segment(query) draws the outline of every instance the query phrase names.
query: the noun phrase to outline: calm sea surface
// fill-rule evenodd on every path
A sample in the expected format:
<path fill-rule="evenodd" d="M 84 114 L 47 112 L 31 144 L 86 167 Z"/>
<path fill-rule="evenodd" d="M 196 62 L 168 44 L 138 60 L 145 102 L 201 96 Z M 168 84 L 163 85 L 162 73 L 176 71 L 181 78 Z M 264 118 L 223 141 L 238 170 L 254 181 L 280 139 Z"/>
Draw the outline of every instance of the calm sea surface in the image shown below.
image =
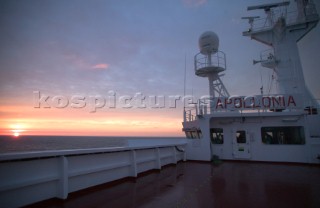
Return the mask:
<path fill-rule="evenodd" d="M 0 136 L 0 153 L 21 152 L 52 150 L 79 149 L 92 148 L 110 147 L 114 147 L 125 146 L 128 139 L 146 139 L 177 138 L 182 138 L 180 137 L 118 137 L 78 136 L 21 136 L 17 137 L 9 136 Z"/>

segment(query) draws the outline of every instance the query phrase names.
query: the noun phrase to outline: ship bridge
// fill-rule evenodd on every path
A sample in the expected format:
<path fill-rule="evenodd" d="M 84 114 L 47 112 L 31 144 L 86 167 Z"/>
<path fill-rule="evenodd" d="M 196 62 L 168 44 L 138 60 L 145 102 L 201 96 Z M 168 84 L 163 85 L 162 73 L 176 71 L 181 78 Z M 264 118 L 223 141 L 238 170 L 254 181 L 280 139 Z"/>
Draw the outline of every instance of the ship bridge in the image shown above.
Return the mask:
<path fill-rule="evenodd" d="M 195 75 L 201 77 L 207 77 L 209 82 L 209 96 L 199 99 L 196 103 L 192 103 L 184 108 L 184 115 L 183 130 L 189 139 L 187 149 L 190 158 L 201 160 L 207 160 L 218 158 L 233 160 L 282 161 L 319 163 L 320 155 L 320 132 L 318 126 L 320 121 L 319 108 L 319 100 L 315 99 L 306 86 L 297 43 L 301 39 L 317 25 L 319 18 L 313 0 L 296 0 L 296 11 L 287 11 L 289 5 L 288 1 L 277 3 L 249 6 L 246 10 L 263 10 L 266 15 L 265 19 L 258 16 L 249 16 L 241 18 L 248 20 L 250 28 L 242 34 L 268 47 L 260 53 L 260 60 L 253 60 L 254 65 L 258 63 L 272 72 L 270 77 L 274 90 L 265 94 L 261 86 L 261 95 L 245 96 L 230 96 L 221 79 L 221 72 L 226 71 L 225 54 L 218 49 L 219 40 L 215 32 L 206 32 L 201 35 L 199 41 L 200 52 L 195 57 Z"/>

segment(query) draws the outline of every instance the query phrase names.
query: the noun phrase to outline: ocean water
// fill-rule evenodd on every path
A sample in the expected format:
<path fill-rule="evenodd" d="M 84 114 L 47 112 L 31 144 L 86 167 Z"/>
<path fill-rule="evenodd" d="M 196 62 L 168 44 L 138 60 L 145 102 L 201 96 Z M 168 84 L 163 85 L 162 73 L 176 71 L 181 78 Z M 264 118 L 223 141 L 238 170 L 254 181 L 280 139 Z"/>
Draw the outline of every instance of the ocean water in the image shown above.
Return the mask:
<path fill-rule="evenodd" d="M 0 154 L 4 153 L 23 152 L 37 151 L 54 150 L 79 149 L 93 148 L 112 147 L 122 147 L 127 145 L 127 139 L 147 139 L 178 138 L 182 137 L 116 137 L 94 136 L 28 136 L 24 135 L 19 137 L 7 136 L 0 136 Z"/>

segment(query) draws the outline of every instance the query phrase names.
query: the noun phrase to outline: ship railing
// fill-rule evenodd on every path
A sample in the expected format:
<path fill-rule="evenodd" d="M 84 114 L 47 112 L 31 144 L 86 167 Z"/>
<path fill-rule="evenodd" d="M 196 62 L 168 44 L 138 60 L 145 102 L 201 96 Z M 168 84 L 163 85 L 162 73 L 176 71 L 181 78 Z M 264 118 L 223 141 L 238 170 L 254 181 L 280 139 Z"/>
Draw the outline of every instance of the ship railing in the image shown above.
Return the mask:
<path fill-rule="evenodd" d="M 252 113 L 263 113 L 284 112 L 282 111 L 289 112 L 300 112 L 304 110 L 302 109 L 285 109 L 267 108 L 257 108 L 239 109 L 216 109 L 212 107 L 208 107 L 207 112 L 207 114 L 224 113 L 237 113 L 242 114 L 247 113 L 245 114 Z M 319 110 L 318 111 L 319 113 Z"/>
<path fill-rule="evenodd" d="M 0 207 L 20 207 L 40 201 L 55 198 L 66 199 L 70 193 L 98 185 L 128 177 L 136 177 L 141 173 L 155 169 L 161 170 L 163 166 L 171 164 L 177 164 L 178 161 L 186 161 L 186 154 L 185 150 L 187 143 L 186 139 L 163 138 L 157 139 L 129 139 L 126 146 L 82 149 L 54 150 L 0 154 L 0 174 L 1 178 L 0 189 L 0 199 L 1 203 Z"/>
<path fill-rule="evenodd" d="M 226 57 L 225 53 L 221 51 L 217 51 L 216 53 L 206 55 L 199 53 L 194 57 L 194 67 L 195 71 L 196 71 L 203 68 L 210 67 L 214 67 L 219 68 L 226 69 Z"/>
<path fill-rule="evenodd" d="M 200 99 L 198 101 L 198 106 L 200 115 L 204 115 L 211 114 L 211 106 L 210 108 L 212 100 L 212 99 L 208 97 Z"/>
<path fill-rule="evenodd" d="M 193 121 L 197 119 L 198 109 L 197 105 L 196 105 L 192 107 L 184 107 L 184 121 L 187 122 Z"/>
<path fill-rule="evenodd" d="M 315 6 L 316 5 L 308 3 L 310 4 L 305 8 L 305 10 L 303 14 L 298 14 L 300 13 L 296 10 L 290 11 L 288 13 L 286 9 L 280 8 L 272 9 L 271 13 L 269 17 L 259 18 L 255 18 L 253 21 L 249 30 L 250 32 L 255 31 L 264 30 L 273 28 L 276 24 L 281 23 L 281 20 L 285 20 L 285 25 L 290 25 L 299 23 L 303 23 L 307 21 L 319 20 L 317 19 L 320 19 Z"/>
<path fill-rule="evenodd" d="M 313 115 L 318 114 L 320 113 L 320 99 L 313 99 L 308 102 L 304 103 L 304 106 L 308 106 L 304 109 L 309 115 Z"/>
<path fill-rule="evenodd" d="M 200 117 L 204 115 L 210 114 L 210 99 L 208 98 L 204 98 L 202 99 L 198 99 L 197 103 L 192 103 L 185 107 L 184 108 L 184 122 L 188 122 L 197 120 Z"/>
<path fill-rule="evenodd" d="M 280 20 L 284 19 L 286 24 L 288 25 L 296 23 L 298 21 L 302 21 L 298 19 L 298 12 L 296 11 L 285 12 L 278 10 L 274 10 L 276 11 L 272 11 L 272 13 L 270 17 L 259 18 L 255 19 L 254 20 L 251 26 L 250 31 L 256 31 L 269 29 L 273 28 L 275 24 L 277 24 Z"/>

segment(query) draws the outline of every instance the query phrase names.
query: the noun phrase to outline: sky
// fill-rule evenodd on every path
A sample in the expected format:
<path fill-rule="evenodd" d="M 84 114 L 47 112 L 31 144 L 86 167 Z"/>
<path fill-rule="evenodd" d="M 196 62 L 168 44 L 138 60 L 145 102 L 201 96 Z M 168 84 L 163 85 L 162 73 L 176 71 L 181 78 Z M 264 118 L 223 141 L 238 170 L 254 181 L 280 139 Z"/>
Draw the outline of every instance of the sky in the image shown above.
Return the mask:
<path fill-rule="evenodd" d="M 257 13 L 246 11 L 247 6 L 278 1 L 258 0 L 160 0 L 121 0 L 70 0 L 66 1 L 58 0 L 0 0 L 0 134 L 43 135 L 143 136 L 183 136 L 182 127 L 183 103 L 175 97 L 184 95 L 184 75 L 186 69 L 186 94 L 195 97 L 208 94 L 208 83 L 206 79 L 194 76 L 193 58 L 198 52 L 198 38 L 204 31 L 212 30 L 219 36 L 220 45 L 219 49 L 227 54 L 227 67 L 223 81 L 231 95 L 247 95 L 260 94 L 261 85 L 267 86 L 271 72 L 258 65 L 252 65 L 252 60 L 259 58 L 260 51 L 267 48 L 241 34 L 248 29 L 248 22 L 240 19 Z M 320 60 L 318 49 L 320 45 L 320 26 L 318 26 L 298 44 L 307 85 L 316 98 L 320 99 L 320 85 L 318 81 Z M 317 8 L 320 12 L 320 2 L 316 0 Z M 258 14 L 264 16 L 263 11 Z"/>

